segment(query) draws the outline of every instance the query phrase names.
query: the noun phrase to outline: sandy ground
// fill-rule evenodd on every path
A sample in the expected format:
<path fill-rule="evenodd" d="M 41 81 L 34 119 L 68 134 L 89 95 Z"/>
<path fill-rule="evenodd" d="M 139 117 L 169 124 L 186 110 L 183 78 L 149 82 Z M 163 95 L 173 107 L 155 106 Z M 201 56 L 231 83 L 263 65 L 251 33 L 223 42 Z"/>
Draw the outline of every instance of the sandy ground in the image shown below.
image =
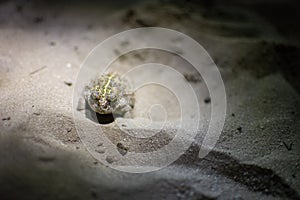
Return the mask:
<path fill-rule="evenodd" d="M 0 199 L 210 199 L 300 199 L 300 191 L 299 122 L 299 50 L 297 32 L 285 30 L 282 22 L 275 24 L 268 17 L 270 13 L 260 11 L 259 3 L 244 1 L 238 4 L 224 5 L 219 2 L 198 4 L 192 1 L 184 3 L 152 2 L 152 3 L 128 1 L 116 4 L 106 2 L 93 4 L 81 3 L 43 3 L 39 1 L 2 1 L 0 5 L 0 138 Z M 131 174 L 118 172 L 105 166 L 93 158 L 81 141 L 75 127 L 72 108 L 73 90 L 80 67 L 89 52 L 99 43 L 108 37 L 121 31 L 144 26 L 154 26 L 165 27 L 183 32 L 198 41 L 210 54 L 218 66 L 225 84 L 227 99 L 227 114 L 224 129 L 214 150 L 204 159 L 198 159 L 199 144 L 201 144 L 201 134 L 196 137 L 196 142 L 175 162 L 169 166 L 158 171 L 144 174 Z M 210 117 L 211 102 L 205 100 L 208 96 L 206 85 L 188 65 L 163 52 L 145 51 L 131 54 L 114 63 L 115 67 L 122 66 L 129 66 L 149 61 L 159 61 L 181 71 L 197 93 L 199 104 L 204 116 Z M 143 117 L 147 107 L 154 103 L 159 102 L 166 106 L 169 119 L 175 121 L 179 116 L 178 103 L 171 94 L 161 88 L 150 87 L 136 94 L 137 101 L 133 117 Z M 109 132 L 108 137 L 117 145 L 121 139 L 124 145 L 132 151 L 150 150 L 154 147 L 145 140 L 141 149 L 133 147 L 136 141 L 129 140 L 125 141 L 119 130 L 114 129 L 116 122 L 105 125 L 93 124 L 102 127 Z M 172 129 L 167 127 L 165 135 L 161 135 L 156 145 L 162 145 L 172 133 Z M 154 120 L 160 121 L 160 112 L 153 114 Z M 85 118 L 81 123 L 91 123 L 91 119 Z M 278 1 L 274 5 L 278 10 L 282 2 Z M 149 129 L 137 130 L 146 134 Z M 165 95 L 156 95 L 158 91 Z"/>

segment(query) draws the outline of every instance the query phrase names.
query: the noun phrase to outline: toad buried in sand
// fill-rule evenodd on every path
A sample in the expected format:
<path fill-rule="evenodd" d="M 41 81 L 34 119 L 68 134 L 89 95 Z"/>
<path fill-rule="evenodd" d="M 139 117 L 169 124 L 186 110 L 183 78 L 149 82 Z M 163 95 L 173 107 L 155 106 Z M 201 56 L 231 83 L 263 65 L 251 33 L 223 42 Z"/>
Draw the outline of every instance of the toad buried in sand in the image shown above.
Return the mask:
<path fill-rule="evenodd" d="M 108 73 L 101 75 L 96 79 L 92 81 L 89 85 L 85 87 L 84 96 L 87 102 L 91 109 L 97 113 L 102 114 L 112 114 L 116 115 L 123 116 L 126 112 L 131 111 L 134 105 L 134 95 L 131 84 L 129 83 L 128 79 L 122 76 L 115 72 L 111 73 Z"/>

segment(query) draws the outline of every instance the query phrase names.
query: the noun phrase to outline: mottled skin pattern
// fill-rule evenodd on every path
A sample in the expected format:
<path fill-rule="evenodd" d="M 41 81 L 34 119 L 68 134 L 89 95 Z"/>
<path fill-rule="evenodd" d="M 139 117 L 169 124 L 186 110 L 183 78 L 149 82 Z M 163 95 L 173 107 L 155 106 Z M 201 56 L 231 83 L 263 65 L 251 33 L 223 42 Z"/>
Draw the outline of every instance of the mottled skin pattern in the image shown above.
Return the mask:
<path fill-rule="evenodd" d="M 92 109 L 96 112 L 100 114 L 110 114 L 123 115 L 128 111 L 132 110 L 134 102 L 134 95 L 128 80 L 124 77 L 122 77 L 115 72 L 113 73 L 109 73 L 102 75 L 97 79 L 91 82 L 91 84 L 85 88 L 84 95 L 87 102 Z"/>

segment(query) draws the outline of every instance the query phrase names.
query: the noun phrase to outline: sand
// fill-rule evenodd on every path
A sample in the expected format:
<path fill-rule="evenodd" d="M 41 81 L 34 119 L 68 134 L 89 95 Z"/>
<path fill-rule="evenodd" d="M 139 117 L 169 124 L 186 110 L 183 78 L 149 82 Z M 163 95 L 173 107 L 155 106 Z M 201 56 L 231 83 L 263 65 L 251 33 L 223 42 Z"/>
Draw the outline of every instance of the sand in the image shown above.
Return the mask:
<path fill-rule="evenodd" d="M 0 118 L 0 195 L 2 199 L 180 199 L 299 199 L 300 186 L 299 129 L 299 86 L 297 69 L 299 48 L 297 42 L 292 42 L 286 35 L 278 30 L 276 26 L 253 10 L 258 3 L 243 2 L 232 6 L 226 6 L 217 1 L 211 5 L 188 3 L 153 2 L 149 4 L 145 2 L 127 2 L 120 4 L 107 3 L 92 5 L 81 3 L 53 3 L 5 1 L 0 3 Z M 104 165 L 92 156 L 78 135 L 73 114 L 73 92 L 81 65 L 88 54 L 96 45 L 110 36 L 125 30 L 145 26 L 160 26 L 183 32 L 198 41 L 209 53 L 218 67 L 224 81 L 227 98 L 227 113 L 224 129 L 214 149 L 203 159 L 197 158 L 203 135 L 199 133 L 188 150 L 177 160 L 170 165 L 157 171 L 143 174 L 131 174 L 117 171 Z M 206 85 L 190 66 L 177 58 L 162 52 L 146 51 L 128 55 L 113 66 L 124 68 L 147 61 L 157 61 L 180 70 L 196 92 L 202 116 L 209 118 L 211 108 Z M 142 147 L 137 146 L 138 141 L 126 137 L 116 128 L 116 123 L 127 123 L 129 119 L 119 119 L 111 124 L 101 125 L 83 115 L 80 122 L 84 124 L 90 123 L 107 130 L 109 139 L 119 148 L 115 155 L 105 151 L 105 147 L 97 149 L 109 163 L 117 162 L 114 157 L 133 151 L 141 152 L 152 150 L 168 142 L 173 133 L 172 125 L 167 126 L 156 142 L 143 140 Z M 150 87 L 136 94 L 136 104 L 133 117 L 147 119 L 146 108 L 158 102 L 166 106 L 170 124 L 179 119 L 178 103 L 170 93 L 162 88 Z M 153 112 L 154 123 L 150 127 L 138 129 L 128 126 L 129 130 L 146 136 L 160 126 L 161 112 Z M 208 127 L 204 126 L 201 133 Z"/>

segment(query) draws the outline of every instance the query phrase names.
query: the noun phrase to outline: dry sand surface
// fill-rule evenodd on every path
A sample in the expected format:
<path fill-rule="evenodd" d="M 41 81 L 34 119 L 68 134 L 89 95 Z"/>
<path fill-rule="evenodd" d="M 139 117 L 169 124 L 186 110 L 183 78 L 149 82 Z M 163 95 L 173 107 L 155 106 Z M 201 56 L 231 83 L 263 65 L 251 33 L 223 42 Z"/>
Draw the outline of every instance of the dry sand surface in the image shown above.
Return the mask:
<path fill-rule="evenodd" d="M 0 199 L 172 199 L 300 199 L 300 152 L 299 117 L 300 113 L 299 56 L 299 45 L 298 31 L 294 21 L 289 21 L 288 27 L 294 27 L 294 32 L 286 29 L 283 20 L 289 20 L 288 15 L 275 25 L 270 15 L 272 8 L 262 11 L 269 4 L 274 6 L 274 11 L 279 11 L 283 1 L 260 3 L 256 1 L 245 1 L 226 6 L 219 1 L 203 1 L 202 3 L 191 1 L 172 3 L 165 1 L 140 2 L 136 1 L 84 3 L 77 1 L 73 2 L 33 1 L 0 1 L 0 195 Z M 73 101 L 73 92 L 82 63 L 92 49 L 108 37 L 125 30 L 146 26 L 166 27 L 185 33 L 200 43 L 209 53 L 218 67 L 224 81 L 227 97 L 227 113 L 223 131 L 214 149 L 203 160 L 197 157 L 207 126 L 206 120 L 191 146 L 180 158 L 170 165 L 157 171 L 141 174 L 132 174 L 117 171 L 106 166 L 93 157 L 83 144 L 74 123 L 73 111 L 81 114 L 77 122 L 82 125 L 91 124 L 96 129 L 100 127 L 106 131 L 106 135 L 119 150 L 112 153 L 105 148 L 105 144 L 95 139 L 94 151 L 99 153 L 107 163 L 113 163 L 126 154 L 132 152 L 147 152 L 155 150 L 167 144 L 174 135 L 175 125 L 181 116 L 179 103 L 173 93 L 159 86 L 150 86 L 137 91 L 135 105 L 131 118 L 119 118 L 114 122 L 100 125 L 96 117 L 86 114 L 84 102 Z M 136 65 L 149 62 L 157 62 L 170 66 L 184 75 L 180 81 L 166 75 L 162 71 L 152 72 L 156 75 L 169 79 L 171 84 L 183 93 L 185 89 L 179 85 L 182 81 L 190 84 L 196 93 L 202 118 L 209 120 L 211 108 L 207 87 L 201 77 L 188 63 L 177 56 L 163 51 L 143 50 L 125 55 L 112 64 L 111 68 L 121 71 L 125 71 Z M 160 128 L 163 114 L 161 110 L 153 106 L 151 118 L 154 122 L 146 127 L 129 126 L 131 122 L 146 124 L 150 121 L 147 111 L 155 104 L 163 105 L 167 114 L 167 124 L 157 136 L 149 139 L 136 139 L 133 134 L 147 137 Z M 131 136 L 116 128 L 118 123 L 130 132 Z M 184 112 L 183 119 L 194 120 Z M 287 4 L 289 9 L 293 8 L 293 4 Z M 183 103 L 187 105 L 192 102 L 187 100 Z M 190 133 L 187 128 L 181 132 Z M 180 49 L 176 49 L 180 55 Z"/>

